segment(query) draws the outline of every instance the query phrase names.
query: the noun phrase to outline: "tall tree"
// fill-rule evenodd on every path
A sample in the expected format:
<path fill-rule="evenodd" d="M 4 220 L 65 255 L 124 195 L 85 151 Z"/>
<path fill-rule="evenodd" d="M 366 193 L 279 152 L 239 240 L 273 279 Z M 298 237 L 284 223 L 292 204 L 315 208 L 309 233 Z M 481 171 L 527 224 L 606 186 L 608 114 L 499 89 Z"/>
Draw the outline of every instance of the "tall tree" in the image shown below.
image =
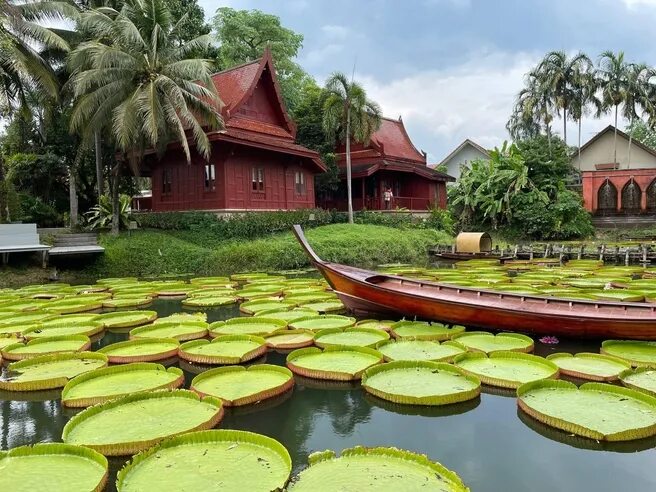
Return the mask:
<path fill-rule="evenodd" d="M 614 107 L 614 162 L 617 162 L 617 130 L 619 106 L 625 102 L 627 90 L 627 77 L 629 66 L 625 60 L 623 51 L 616 53 L 610 51 L 605 51 L 600 55 L 598 73 L 599 86 L 601 90 L 601 98 L 603 106 L 607 111 Z"/>
<path fill-rule="evenodd" d="M 179 45 L 174 41 L 183 23 L 184 18 L 174 23 L 164 0 L 126 0 L 120 11 L 109 8 L 93 9 L 80 15 L 80 25 L 85 31 L 93 34 L 94 39 L 81 43 L 71 54 L 69 61 L 75 102 L 71 118 L 71 129 L 90 141 L 96 131 L 100 131 L 111 121 L 110 136 L 115 147 L 136 171 L 145 150 L 152 147 L 160 156 L 171 141 L 179 141 L 188 161 L 192 160 L 189 139 L 204 158 L 209 158 L 211 147 L 203 126 L 215 129 L 223 126 L 219 111 L 220 102 L 211 79 L 211 62 L 204 59 L 188 58 L 189 54 L 206 47 L 210 42 L 209 36 L 201 36 Z M 112 200 L 113 212 L 112 231 L 117 234 L 119 225 L 118 186 L 121 162 L 112 169 Z"/>
<path fill-rule="evenodd" d="M 570 116 L 578 125 L 578 144 L 577 148 L 578 156 L 578 168 L 580 171 L 581 154 L 582 120 L 585 115 L 594 114 L 596 118 L 601 115 L 602 109 L 602 105 L 600 100 L 597 96 L 598 82 L 593 67 L 591 66 L 586 69 L 579 72 L 577 81 L 574 87 L 570 108 Z"/>
<path fill-rule="evenodd" d="M 629 121 L 629 125 L 631 128 L 642 113 L 653 113 L 653 103 L 649 96 L 649 81 L 653 72 L 646 64 L 638 63 L 634 63 L 627 66 L 626 79 L 626 90 L 623 107 L 622 116 Z M 627 162 L 627 167 L 630 167 L 631 161 L 631 150 L 633 137 L 632 132 L 629 132 L 629 140 Z"/>
<path fill-rule="evenodd" d="M 551 138 L 551 124 L 556 110 L 553 94 L 551 87 L 537 69 L 532 69 L 525 77 L 525 86 L 518 94 L 507 128 L 514 139 L 525 137 L 530 137 L 538 135 L 543 124 L 550 144 Z"/>
<path fill-rule="evenodd" d="M 351 178 L 351 157 L 350 148 L 351 140 L 358 142 L 367 143 L 375 132 L 380 128 L 382 115 L 381 110 L 378 104 L 368 99 L 364 88 L 356 82 L 348 80 L 347 76 L 339 72 L 334 72 L 326 82 L 325 89 L 327 94 L 324 106 L 324 114 L 323 125 L 326 133 L 334 142 L 337 138 L 346 145 L 347 191 L 348 205 L 348 223 L 353 223 L 352 187 Z"/>

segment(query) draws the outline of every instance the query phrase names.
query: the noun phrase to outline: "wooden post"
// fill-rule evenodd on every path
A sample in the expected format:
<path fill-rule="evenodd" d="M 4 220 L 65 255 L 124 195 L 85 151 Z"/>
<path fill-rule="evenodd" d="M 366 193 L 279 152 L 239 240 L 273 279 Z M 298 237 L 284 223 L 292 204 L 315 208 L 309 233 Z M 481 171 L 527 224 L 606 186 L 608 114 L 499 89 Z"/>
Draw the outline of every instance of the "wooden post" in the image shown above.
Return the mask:
<path fill-rule="evenodd" d="M 518 252 L 518 245 L 516 244 L 514 249 L 513 256 L 515 258 L 517 258 Z"/>
<path fill-rule="evenodd" d="M 534 254 L 532 242 L 530 246 L 529 256 L 529 260 L 532 261 L 534 258 Z"/>
<path fill-rule="evenodd" d="M 645 267 L 647 264 L 647 247 L 646 245 L 642 245 L 642 262 L 644 265 Z"/>
<path fill-rule="evenodd" d="M 630 262 L 630 248 L 628 248 L 626 249 L 625 258 L 625 266 L 629 266 Z"/>
<path fill-rule="evenodd" d="M 582 259 L 583 254 L 585 249 L 585 245 L 581 245 L 579 252 L 577 257 L 579 260 Z"/>
<path fill-rule="evenodd" d="M 602 261 L 604 260 L 605 245 L 602 244 L 599 249 L 600 254 L 599 255 L 599 260 Z"/>

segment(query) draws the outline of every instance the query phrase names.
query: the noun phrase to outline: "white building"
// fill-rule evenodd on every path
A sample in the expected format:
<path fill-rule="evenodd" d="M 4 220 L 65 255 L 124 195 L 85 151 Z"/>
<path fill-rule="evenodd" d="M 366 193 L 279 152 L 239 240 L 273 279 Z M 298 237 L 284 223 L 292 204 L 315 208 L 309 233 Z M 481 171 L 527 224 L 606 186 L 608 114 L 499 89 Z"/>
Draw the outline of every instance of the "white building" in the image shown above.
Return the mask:
<path fill-rule="evenodd" d="M 451 176 L 457 179 L 460 177 L 461 171 L 461 167 L 469 167 L 469 163 L 474 160 L 481 159 L 488 160 L 490 156 L 486 149 L 477 144 L 470 139 L 466 139 L 439 163 L 434 166 L 446 166 L 446 173 Z"/>

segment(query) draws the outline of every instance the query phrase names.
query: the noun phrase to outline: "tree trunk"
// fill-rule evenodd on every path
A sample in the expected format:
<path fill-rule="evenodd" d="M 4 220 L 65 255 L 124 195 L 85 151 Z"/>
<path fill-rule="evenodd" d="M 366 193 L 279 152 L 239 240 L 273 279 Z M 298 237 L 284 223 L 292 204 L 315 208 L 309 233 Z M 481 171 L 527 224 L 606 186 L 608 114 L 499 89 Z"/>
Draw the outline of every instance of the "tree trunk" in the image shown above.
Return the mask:
<path fill-rule="evenodd" d="M 350 134 L 350 117 L 351 119 L 350 110 L 350 104 L 347 108 L 346 137 L 346 161 L 347 183 L 347 190 L 348 212 L 348 223 L 353 225 L 354 221 L 353 215 L 352 192 L 351 165 L 350 142 L 351 135 Z"/>
<path fill-rule="evenodd" d="M 9 202 L 8 198 L 10 185 L 6 178 L 4 171 L 4 160 L 1 154 L 0 157 L 0 223 L 4 223 L 9 221 Z"/>
<path fill-rule="evenodd" d="M 563 107 L 563 137 L 565 145 L 567 145 L 567 109 Z"/>
<path fill-rule="evenodd" d="M 97 190 L 99 198 L 104 192 L 104 180 L 102 164 L 102 155 L 101 136 L 99 132 L 95 132 L 94 136 L 95 156 L 96 175 L 97 183 Z"/>
<path fill-rule="evenodd" d="M 580 172 L 581 168 L 581 136 L 582 126 L 581 121 L 582 123 L 582 118 L 579 118 L 578 123 L 578 169 Z"/>
<path fill-rule="evenodd" d="M 72 230 L 76 229 L 78 225 L 78 201 L 76 183 L 75 170 L 72 164 L 68 169 L 69 191 L 70 217 L 69 227 Z"/>
<path fill-rule="evenodd" d="M 628 148 L 627 169 L 631 168 L 630 167 L 631 161 L 631 155 L 632 137 L 632 133 L 634 121 L 633 120 L 630 122 L 629 139 Z"/>
<path fill-rule="evenodd" d="M 121 163 L 119 161 L 112 170 L 111 179 L 111 192 L 112 214 L 111 235 L 118 235 L 120 227 L 120 216 L 119 209 L 120 205 L 119 198 L 119 176 Z"/>
<path fill-rule="evenodd" d="M 616 164 L 617 162 L 617 129 L 618 109 L 618 105 L 615 106 L 614 131 L 614 158 L 613 163 Z"/>

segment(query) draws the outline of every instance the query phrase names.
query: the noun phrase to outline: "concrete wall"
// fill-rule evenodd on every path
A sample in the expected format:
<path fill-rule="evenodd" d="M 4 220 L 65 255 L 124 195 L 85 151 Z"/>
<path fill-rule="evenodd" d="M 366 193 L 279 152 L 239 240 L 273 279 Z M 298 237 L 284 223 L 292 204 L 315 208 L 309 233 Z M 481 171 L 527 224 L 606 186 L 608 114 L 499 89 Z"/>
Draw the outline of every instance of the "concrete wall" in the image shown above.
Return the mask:
<path fill-rule="evenodd" d="M 471 145 L 467 145 L 458 152 L 447 161 L 445 163 L 447 167 L 447 174 L 457 179 L 460 177 L 461 171 L 461 165 L 468 167 L 469 162 L 476 159 L 483 159 L 487 160 L 489 157 Z"/>
<path fill-rule="evenodd" d="M 612 164 L 614 161 L 614 134 L 611 130 L 603 135 L 589 147 L 583 150 L 581 156 L 580 171 L 595 171 L 597 164 Z M 617 134 L 617 161 L 619 165 L 619 169 L 652 169 L 656 168 L 656 157 L 634 144 L 631 145 L 631 157 L 629 165 L 629 140 Z M 575 169 L 579 169 L 578 155 L 572 159 L 572 165 Z"/>

